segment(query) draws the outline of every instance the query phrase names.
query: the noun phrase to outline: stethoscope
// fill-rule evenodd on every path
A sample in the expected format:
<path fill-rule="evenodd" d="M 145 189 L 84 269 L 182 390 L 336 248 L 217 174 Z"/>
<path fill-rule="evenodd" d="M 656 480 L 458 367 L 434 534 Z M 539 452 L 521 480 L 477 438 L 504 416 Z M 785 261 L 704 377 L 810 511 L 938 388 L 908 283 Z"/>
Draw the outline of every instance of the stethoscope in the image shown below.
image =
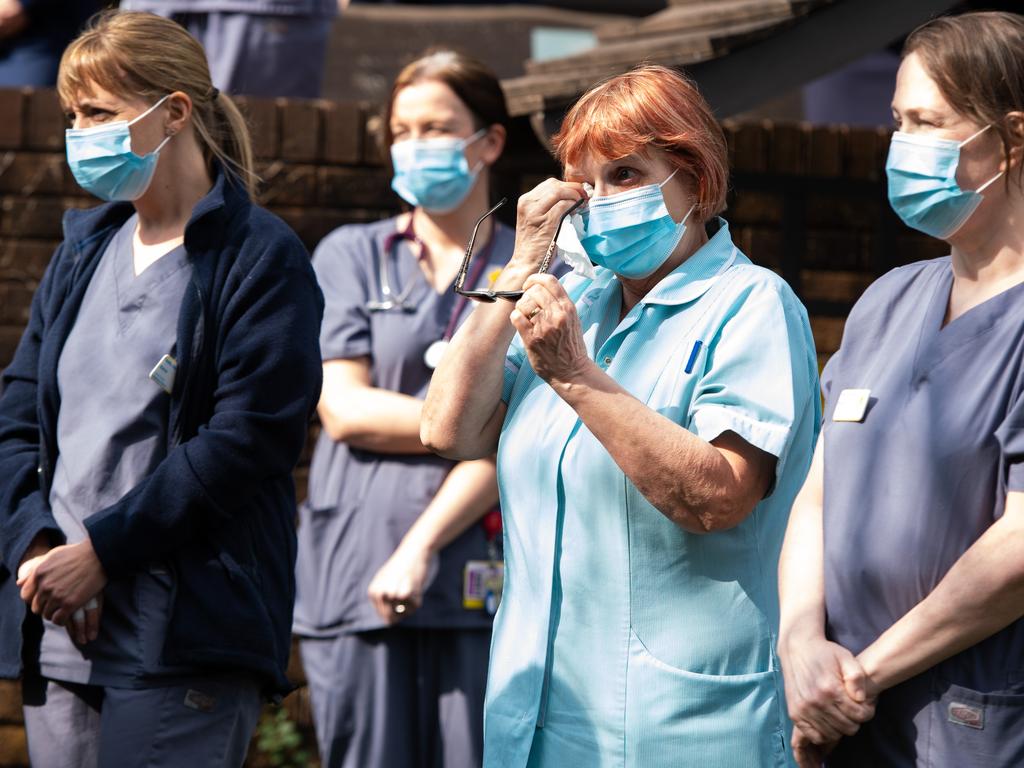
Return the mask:
<path fill-rule="evenodd" d="M 418 258 L 423 258 L 427 253 L 425 244 L 416 236 L 412 228 L 412 219 L 405 230 L 392 232 L 385 240 L 381 254 L 377 257 L 378 283 L 380 292 L 378 300 L 371 300 L 366 303 L 366 309 L 371 312 L 386 312 L 395 310 L 408 313 L 415 312 L 417 308 L 415 304 L 411 304 L 408 300 L 416 282 L 409 283 L 400 294 L 396 295 L 391 286 L 390 262 L 394 257 L 395 245 L 402 240 L 407 239 L 420 246 L 422 252 Z"/>
<path fill-rule="evenodd" d="M 396 244 L 402 240 L 409 240 L 420 246 L 421 252 L 418 259 L 424 258 L 428 253 L 427 246 L 414 234 L 411 220 L 405 230 L 392 232 L 384 241 L 382 252 L 377 260 L 379 289 L 379 300 L 371 300 L 366 303 L 367 310 L 374 313 L 379 312 L 398 311 L 411 314 L 417 310 L 417 306 L 408 300 L 415 285 L 415 281 L 405 286 L 397 296 L 391 285 L 390 260 L 394 257 Z M 460 295 L 454 306 L 442 338 L 432 343 L 424 353 L 424 363 L 431 369 L 435 368 L 449 345 L 461 315 L 468 301 L 466 297 Z M 491 252 L 497 233 L 492 231 L 491 237 L 464 282 L 471 286 L 476 285 L 489 262 Z"/>

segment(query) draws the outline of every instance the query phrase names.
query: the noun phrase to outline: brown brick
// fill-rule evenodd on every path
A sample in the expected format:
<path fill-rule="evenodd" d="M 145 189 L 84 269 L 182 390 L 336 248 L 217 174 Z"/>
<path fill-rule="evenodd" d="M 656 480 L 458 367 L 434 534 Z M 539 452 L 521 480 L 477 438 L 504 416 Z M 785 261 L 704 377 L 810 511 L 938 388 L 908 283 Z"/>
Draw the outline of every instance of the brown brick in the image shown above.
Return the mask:
<path fill-rule="evenodd" d="M 0 200 L 0 237 L 8 236 L 53 239 L 60 238 L 62 233 L 61 223 L 65 205 L 60 199 L 39 197 L 26 200 L 19 197 L 3 196 Z"/>
<path fill-rule="evenodd" d="M 257 172 L 263 180 L 260 186 L 259 201 L 265 205 L 314 205 L 317 200 L 317 167 L 310 165 L 294 165 L 278 160 L 257 167 Z"/>
<path fill-rule="evenodd" d="M 283 705 L 288 713 L 289 718 L 297 725 L 300 730 L 306 730 L 313 727 L 312 708 L 308 687 L 303 685 L 284 699 Z"/>
<path fill-rule="evenodd" d="M 35 287 L 15 282 L 0 282 L 0 324 L 9 325 L 22 325 L 28 322 L 30 305 Z"/>
<path fill-rule="evenodd" d="M 801 270 L 801 298 L 805 301 L 826 301 L 848 304 L 852 306 L 872 281 L 874 277 L 871 273 L 859 271 L 805 270 Z"/>
<path fill-rule="evenodd" d="M 843 139 L 844 129 L 837 126 L 820 126 L 812 129 L 809 136 L 807 173 L 812 176 L 829 177 L 841 175 L 843 171 Z"/>
<path fill-rule="evenodd" d="M 252 136 L 254 153 L 257 158 L 277 158 L 280 152 L 280 115 L 276 100 L 241 96 L 232 96 L 233 99 L 246 118 Z"/>
<path fill-rule="evenodd" d="M 823 353 L 831 354 L 838 350 L 841 342 L 843 329 L 845 324 L 845 318 L 815 316 L 810 319 L 816 349 L 819 355 Z"/>
<path fill-rule="evenodd" d="M 305 673 L 301 658 L 299 643 L 298 639 L 293 637 L 291 642 L 289 658 L 286 673 L 287 679 L 295 686 L 305 685 L 307 679 Z"/>
<path fill-rule="evenodd" d="M 327 162 L 342 164 L 358 164 L 362 158 L 365 126 L 365 116 L 362 108 L 359 104 L 350 102 L 325 103 L 323 107 L 324 133 L 324 158 Z"/>
<path fill-rule="evenodd" d="M 390 180 L 386 173 L 376 170 L 325 167 L 319 169 L 319 203 L 335 208 L 384 208 L 396 206 L 399 202 L 390 186 Z"/>
<path fill-rule="evenodd" d="M 767 170 L 768 164 L 768 139 L 771 123 L 767 122 L 756 123 L 728 124 L 731 137 L 729 143 L 731 152 L 730 163 L 731 167 L 737 171 L 746 172 L 763 172 Z"/>
<path fill-rule="evenodd" d="M 34 149 L 64 151 L 64 131 L 68 125 L 55 91 L 51 89 L 41 89 L 27 91 L 27 116 L 25 124 L 25 146 Z"/>
<path fill-rule="evenodd" d="M 836 230 L 830 231 L 818 230 L 808 232 L 805 236 L 805 258 L 803 266 L 810 269 L 867 270 L 871 268 L 872 256 L 870 249 L 871 236 L 848 230 Z"/>
<path fill-rule="evenodd" d="M 65 169 L 67 165 L 64 156 L 54 153 L 16 152 L 0 153 L 0 194 L 12 193 L 27 197 L 38 194 L 51 195 L 60 195 L 63 191 Z"/>
<path fill-rule="evenodd" d="M 51 241 L 32 240 L 21 238 L 0 239 L 0 280 L 14 280 L 34 284 L 40 280 L 57 246 L 57 242 Z"/>
<path fill-rule="evenodd" d="M 746 229 L 744 246 L 740 248 L 756 264 L 777 270 L 781 268 L 783 257 L 782 239 L 781 232 L 777 229 L 765 227 L 751 227 Z"/>
<path fill-rule="evenodd" d="M 769 159 L 768 166 L 770 171 L 790 175 L 801 175 L 806 172 L 809 132 L 809 127 L 805 124 L 787 123 L 789 124 L 776 124 L 769 134 Z"/>
<path fill-rule="evenodd" d="M 383 166 L 389 163 L 388 153 L 386 148 L 382 146 L 383 124 L 383 118 L 380 113 L 367 114 L 364 124 L 363 147 L 363 163 L 374 166 Z"/>
<path fill-rule="evenodd" d="M 306 162 L 315 162 L 320 158 L 322 142 L 322 114 L 319 102 L 307 100 L 293 100 L 279 99 L 278 103 L 281 111 L 281 158 L 288 160 Z"/>
<path fill-rule="evenodd" d="M 865 231 L 870 231 L 876 226 L 881 198 L 873 199 L 863 199 L 817 195 L 808 195 L 805 201 L 805 226 L 811 229 L 843 229 Z"/>
<path fill-rule="evenodd" d="M 0 148 L 7 149 L 20 148 L 23 136 L 24 108 L 25 95 L 21 90 L 9 89 L 0 89 Z"/>
<path fill-rule="evenodd" d="M 783 200 L 781 196 L 759 191 L 748 191 L 744 190 L 736 192 L 734 198 L 730 204 L 727 216 L 732 225 L 773 225 L 778 226 L 782 218 Z"/>
<path fill-rule="evenodd" d="M 884 129 L 874 129 L 856 128 L 849 131 L 846 141 L 846 175 L 851 178 L 878 180 L 884 175 L 885 156 L 888 148 L 888 131 Z"/>
<path fill-rule="evenodd" d="M 2 725 L 0 729 L 0 766 L 7 768 L 17 768 L 28 765 L 28 756 L 26 735 L 23 727 L 19 725 Z"/>
<path fill-rule="evenodd" d="M 0 680 L 0 723 L 19 723 L 23 722 L 21 687 L 20 682 L 9 680 Z"/>

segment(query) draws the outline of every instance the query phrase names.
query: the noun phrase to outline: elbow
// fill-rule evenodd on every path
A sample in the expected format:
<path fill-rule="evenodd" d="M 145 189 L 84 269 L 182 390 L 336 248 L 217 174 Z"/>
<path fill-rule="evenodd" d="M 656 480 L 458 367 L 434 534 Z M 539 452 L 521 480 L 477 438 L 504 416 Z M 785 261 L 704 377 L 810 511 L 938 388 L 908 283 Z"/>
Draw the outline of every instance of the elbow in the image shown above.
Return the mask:
<path fill-rule="evenodd" d="M 330 439 L 336 442 L 349 442 L 355 435 L 354 425 L 330 411 L 322 405 L 318 410 L 322 431 L 326 433 Z"/>
<path fill-rule="evenodd" d="M 715 498 L 703 500 L 699 502 L 682 503 L 676 507 L 676 514 L 672 516 L 683 528 L 689 532 L 701 535 L 729 530 L 741 524 L 750 514 L 756 505 L 745 500 L 723 494 Z"/>

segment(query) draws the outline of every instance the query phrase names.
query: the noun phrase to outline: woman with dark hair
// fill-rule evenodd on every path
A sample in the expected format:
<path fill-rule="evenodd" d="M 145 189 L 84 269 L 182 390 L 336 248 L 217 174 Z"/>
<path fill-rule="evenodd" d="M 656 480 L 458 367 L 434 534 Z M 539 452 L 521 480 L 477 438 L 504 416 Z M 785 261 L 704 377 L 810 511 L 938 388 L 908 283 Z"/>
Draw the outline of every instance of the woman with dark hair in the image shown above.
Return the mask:
<path fill-rule="evenodd" d="M 212 87 L 203 48 L 178 24 L 146 13 L 111 12 L 100 16 L 64 51 L 57 92 L 72 125 L 66 132 L 67 163 L 82 189 L 108 202 L 93 209 L 67 211 L 61 243 L 34 297 L 29 323 L 3 380 L 0 413 L 0 673 L 16 677 L 24 659 L 23 699 L 30 760 L 42 768 L 113 766 L 241 766 L 265 695 L 285 693 L 294 583 L 295 505 L 292 477 L 320 390 L 321 370 L 316 343 L 323 302 L 304 246 L 281 220 L 251 203 L 252 155 L 248 131 L 232 100 Z"/>
<path fill-rule="evenodd" d="M 408 65 L 397 77 L 386 109 L 383 132 L 393 165 L 393 187 L 412 210 L 376 223 L 344 226 L 331 234 L 316 249 L 313 263 L 327 300 L 321 339 L 325 384 L 319 410 L 323 428 L 311 464 L 308 501 L 301 507 L 296 626 L 310 689 L 323 765 L 359 768 L 474 765 L 480 763 L 482 710 L 491 624 L 499 570 L 493 517 L 481 520 L 498 502 L 493 458 L 458 463 L 432 455 L 419 439 L 422 402 L 434 368 L 473 305 L 451 289 L 476 221 L 490 206 L 490 170 L 503 150 L 508 116 L 497 78 L 479 62 L 444 49 L 430 53 Z M 487 287 L 513 251 L 513 231 L 489 220 L 477 232 L 477 252 L 465 281 L 466 288 Z"/>
<path fill-rule="evenodd" d="M 896 125 L 886 166 L 891 205 L 906 224 L 949 243 L 951 255 L 898 268 L 876 281 L 850 312 L 840 349 L 824 369 L 826 424 L 809 477 L 794 506 L 781 562 L 782 632 L 780 648 L 797 755 L 803 765 L 864 766 L 1008 767 L 1024 765 L 1024 227 L 1024 17 L 1007 13 L 972 13 L 933 21 L 916 30 L 906 41 L 892 104 Z"/>

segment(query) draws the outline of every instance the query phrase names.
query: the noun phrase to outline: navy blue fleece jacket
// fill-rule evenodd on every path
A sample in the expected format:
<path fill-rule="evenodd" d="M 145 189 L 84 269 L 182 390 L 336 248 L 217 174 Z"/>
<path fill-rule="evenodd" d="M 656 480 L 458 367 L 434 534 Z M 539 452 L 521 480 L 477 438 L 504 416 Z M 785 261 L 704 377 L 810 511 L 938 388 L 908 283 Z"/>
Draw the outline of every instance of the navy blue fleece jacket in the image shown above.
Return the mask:
<path fill-rule="evenodd" d="M 294 588 L 295 502 L 291 473 L 299 457 L 320 392 L 322 370 L 317 337 L 324 303 L 303 244 L 280 219 L 251 203 L 246 193 L 219 172 L 212 189 L 196 206 L 184 234 L 193 278 L 180 307 L 176 350 L 178 369 L 172 393 L 168 453 L 156 470 L 118 502 L 85 520 L 90 538 L 109 579 L 118 579 L 161 559 L 170 562 L 176 579 L 171 618 L 164 649 L 165 662 L 252 673 L 265 680 L 268 692 L 285 691 Z M 4 371 L 0 396 L 0 676 L 17 677 L 22 667 L 23 638 L 35 635 L 14 582 L 18 565 L 32 539 L 44 530 L 57 542 L 64 540 L 47 503 L 56 454 L 56 426 L 60 405 L 56 367 L 91 276 L 111 238 L 134 211 L 130 204 L 114 203 L 87 210 L 68 210 L 64 220 L 65 239 L 56 252 L 34 297 L 30 319 L 11 365 Z"/>

